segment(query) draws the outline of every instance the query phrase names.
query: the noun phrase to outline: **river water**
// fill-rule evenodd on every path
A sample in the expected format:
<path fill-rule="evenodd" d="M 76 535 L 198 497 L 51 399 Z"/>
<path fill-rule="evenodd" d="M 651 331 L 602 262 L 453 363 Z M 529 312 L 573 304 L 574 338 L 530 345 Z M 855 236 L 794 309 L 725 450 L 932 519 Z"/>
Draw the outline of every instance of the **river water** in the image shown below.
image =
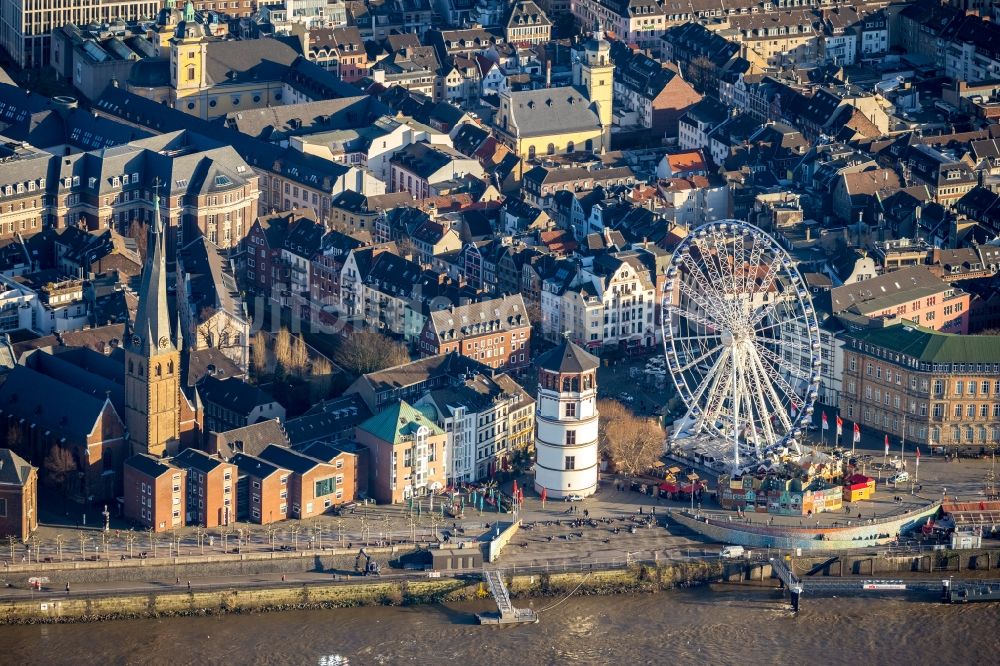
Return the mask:
<path fill-rule="evenodd" d="M 381 607 L 287 612 L 257 615 L 111 622 L 102 624 L 38 625 L 0 628 L 0 664 L 172 664 L 289 664 L 313 666 L 332 664 L 492 664 L 536 666 L 547 664 L 807 664 L 903 664 L 907 666 L 997 663 L 1000 646 L 1000 604 L 946 605 L 897 599 L 803 599 L 802 610 L 796 616 L 772 590 L 728 587 L 702 588 L 644 595 L 572 598 L 542 614 L 540 624 L 514 627 L 481 627 L 472 623 L 471 612 L 490 608 L 486 602 L 395 608 Z M 540 599 L 531 602 L 536 609 L 552 605 L 556 600 Z"/>

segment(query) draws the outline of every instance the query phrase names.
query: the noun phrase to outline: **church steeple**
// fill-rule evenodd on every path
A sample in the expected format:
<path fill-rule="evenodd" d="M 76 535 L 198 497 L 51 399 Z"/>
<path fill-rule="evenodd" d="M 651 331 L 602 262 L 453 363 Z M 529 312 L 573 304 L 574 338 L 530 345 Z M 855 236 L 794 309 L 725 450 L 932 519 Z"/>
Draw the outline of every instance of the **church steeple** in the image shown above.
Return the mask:
<path fill-rule="evenodd" d="M 148 231 L 147 255 L 140 286 L 138 310 L 125 347 L 125 415 L 129 438 L 134 452 L 160 456 L 175 454 L 179 446 L 180 430 L 180 353 L 173 335 L 167 297 L 167 278 L 164 232 L 159 205 L 159 192 L 154 190 L 154 212 Z"/>
<path fill-rule="evenodd" d="M 164 236 L 159 204 L 159 194 L 155 191 L 153 218 L 147 232 L 147 257 L 141 280 L 138 308 L 131 338 L 128 343 L 131 350 L 146 357 L 177 351 L 171 334 L 170 317 L 167 299 L 167 277 Z"/>

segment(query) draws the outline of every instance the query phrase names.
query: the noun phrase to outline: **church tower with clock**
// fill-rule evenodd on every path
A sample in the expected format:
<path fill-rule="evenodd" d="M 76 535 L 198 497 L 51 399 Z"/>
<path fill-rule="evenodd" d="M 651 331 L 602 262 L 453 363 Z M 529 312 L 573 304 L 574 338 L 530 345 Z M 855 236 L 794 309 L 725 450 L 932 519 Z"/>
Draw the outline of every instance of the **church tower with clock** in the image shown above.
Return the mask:
<path fill-rule="evenodd" d="M 180 331 L 176 342 L 172 336 L 167 295 L 167 273 L 163 224 L 160 214 L 158 193 L 154 193 L 154 213 L 148 229 L 147 256 L 142 275 L 137 312 L 134 323 L 127 332 L 124 348 L 125 354 L 125 419 L 133 453 L 146 453 L 156 456 L 174 455 L 178 452 L 181 433 Z"/>

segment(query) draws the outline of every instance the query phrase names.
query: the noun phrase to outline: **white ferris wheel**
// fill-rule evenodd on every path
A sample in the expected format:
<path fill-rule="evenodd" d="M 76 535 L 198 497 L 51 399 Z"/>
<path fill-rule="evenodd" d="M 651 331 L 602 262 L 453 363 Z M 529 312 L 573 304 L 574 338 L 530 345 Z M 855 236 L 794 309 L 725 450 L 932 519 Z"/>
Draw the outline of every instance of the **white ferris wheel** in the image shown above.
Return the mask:
<path fill-rule="evenodd" d="M 811 421 L 820 378 L 820 346 L 817 320 L 804 281 L 788 254 L 764 230 L 740 220 L 710 222 L 693 230 L 675 249 L 667 272 L 662 323 L 667 368 L 688 411 L 684 423 L 688 433 L 706 432 L 733 441 L 734 464 L 738 467 L 741 449 L 761 459 L 764 451 L 790 447 L 801 453 L 798 442 L 803 428 Z"/>

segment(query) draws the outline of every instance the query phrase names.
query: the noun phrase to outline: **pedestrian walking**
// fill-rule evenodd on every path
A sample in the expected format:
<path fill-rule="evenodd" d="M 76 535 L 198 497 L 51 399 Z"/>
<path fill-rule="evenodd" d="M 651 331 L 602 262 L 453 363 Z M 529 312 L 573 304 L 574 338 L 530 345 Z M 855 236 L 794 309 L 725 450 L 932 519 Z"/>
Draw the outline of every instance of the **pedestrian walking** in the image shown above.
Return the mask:
<path fill-rule="evenodd" d="M 191 590 L 191 582 L 189 581 L 187 581 L 187 588 L 190 592 Z"/>
<path fill-rule="evenodd" d="M 65 588 L 66 593 L 69 594 L 70 592 L 70 588 L 69 583 L 66 583 Z"/>
<path fill-rule="evenodd" d="M 178 575 L 175 579 L 175 584 L 179 585 L 180 581 L 179 582 L 179 577 Z"/>

